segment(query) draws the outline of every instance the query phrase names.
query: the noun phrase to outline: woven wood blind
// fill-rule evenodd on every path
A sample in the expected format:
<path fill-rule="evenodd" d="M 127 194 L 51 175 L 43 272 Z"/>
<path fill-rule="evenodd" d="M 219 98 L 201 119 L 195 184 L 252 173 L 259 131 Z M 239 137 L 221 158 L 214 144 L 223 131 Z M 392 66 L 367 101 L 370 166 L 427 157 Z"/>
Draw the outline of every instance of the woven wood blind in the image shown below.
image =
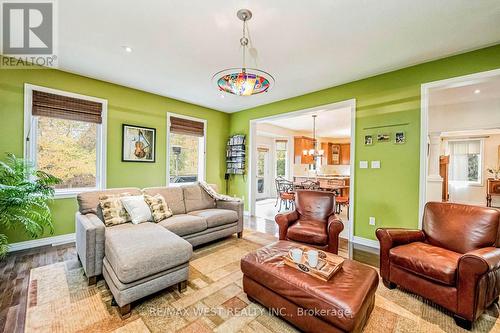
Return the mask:
<path fill-rule="evenodd" d="M 43 92 L 34 90 L 33 92 L 32 105 L 32 116 L 42 116 L 65 119 L 102 124 L 102 104 L 97 102 Z"/>
<path fill-rule="evenodd" d="M 170 117 L 170 132 L 180 134 L 184 134 L 202 137 L 204 136 L 204 123 L 202 122 L 181 118 L 175 117 Z"/>

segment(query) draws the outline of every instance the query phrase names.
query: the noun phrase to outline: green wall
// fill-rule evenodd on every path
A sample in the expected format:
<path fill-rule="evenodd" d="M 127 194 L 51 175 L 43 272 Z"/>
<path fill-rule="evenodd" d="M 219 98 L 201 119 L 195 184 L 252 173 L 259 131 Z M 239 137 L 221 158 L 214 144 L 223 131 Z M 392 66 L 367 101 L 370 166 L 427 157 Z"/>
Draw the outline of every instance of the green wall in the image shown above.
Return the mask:
<path fill-rule="evenodd" d="M 11 152 L 19 156 L 23 155 L 23 99 L 24 83 L 28 83 L 101 98 L 108 99 L 107 150 L 107 187 L 119 187 L 132 186 L 137 187 L 160 186 L 166 184 L 166 113 L 171 112 L 207 119 L 207 156 L 215 156 L 207 160 L 206 171 L 207 182 L 217 183 L 220 189 L 224 189 L 225 155 L 225 144 L 228 136 L 229 122 L 229 115 L 218 111 L 101 81 L 56 70 L 42 69 L 19 70 L 3 69 L 0 73 L 0 159 L 4 158 L 6 152 Z M 144 163 L 121 162 L 122 123 L 157 128 L 156 163 Z M 54 236 L 74 232 L 74 214 L 77 208 L 76 199 L 57 199 L 52 204 L 55 229 Z M 21 230 L 6 230 L 10 243 L 29 239 Z"/>
<path fill-rule="evenodd" d="M 354 235 L 370 239 L 376 239 L 374 232 L 377 227 L 406 227 L 413 228 L 418 226 L 419 156 L 420 110 L 420 90 L 423 83 L 489 70 L 500 68 L 500 44 L 491 47 L 418 65 L 281 101 L 231 114 L 231 134 L 241 133 L 249 135 L 249 120 L 303 109 L 355 98 L 357 107 L 355 138 L 356 142 L 355 153 L 355 218 Z M 384 132 L 392 133 L 396 130 L 405 130 L 408 143 L 398 146 L 392 143 L 376 143 L 372 146 L 363 146 L 364 135 Z M 239 176 L 230 182 L 230 193 L 248 198 L 247 177 Z M 359 160 L 381 160 L 381 169 L 359 169 Z M 407 124 L 394 127 L 389 127 L 371 130 L 367 128 L 394 124 Z M 370 216 L 375 216 L 377 226 L 369 226 L 368 221 Z"/>
<path fill-rule="evenodd" d="M 355 235 L 375 240 L 374 231 L 379 226 L 414 227 L 418 226 L 419 139 L 420 123 L 420 87 L 422 83 L 494 69 L 500 68 L 500 45 L 407 68 L 235 113 L 230 115 L 213 110 L 148 93 L 60 71 L 44 69 L 20 70 L 0 70 L 0 156 L 7 152 L 13 152 L 19 156 L 23 155 L 23 84 L 29 83 L 108 99 L 107 187 L 135 186 L 140 187 L 163 185 L 166 181 L 166 115 L 167 111 L 208 119 L 207 163 L 207 180 L 218 184 L 223 190 L 224 180 L 225 142 L 229 134 L 241 133 L 248 134 L 249 120 L 284 113 L 355 98 L 357 105 L 356 126 Z M 126 163 L 121 161 L 121 123 L 140 125 L 157 128 L 157 162 L 152 164 Z M 52 203 L 56 235 L 74 232 L 75 199 L 58 199 Z M 407 144 L 376 143 L 372 146 L 363 146 L 364 135 L 382 132 L 394 133 L 395 130 L 405 130 L 407 138 Z M 237 176 L 230 181 L 230 194 L 248 197 L 247 177 Z M 359 169 L 359 160 L 381 160 L 381 169 Z M 23 232 L 8 230 L 9 242 L 15 242 L 28 239 Z M 368 216 L 376 216 L 377 226 L 368 226 Z M 398 126 L 371 130 L 367 128 L 394 124 L 406 124 Z"/>

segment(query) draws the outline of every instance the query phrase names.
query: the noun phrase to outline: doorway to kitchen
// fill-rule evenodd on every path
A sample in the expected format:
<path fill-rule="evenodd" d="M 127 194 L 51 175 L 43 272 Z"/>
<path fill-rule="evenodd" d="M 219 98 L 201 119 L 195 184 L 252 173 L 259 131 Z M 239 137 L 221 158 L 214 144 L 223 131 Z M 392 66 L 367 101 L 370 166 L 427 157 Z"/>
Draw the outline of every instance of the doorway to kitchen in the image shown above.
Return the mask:
<path fill-rule="evenodd" d="M 277 227 L 274 220 L 276 214 L 294 210 L 294 196 L 289 194 L 300 188 L 308 188 L 335 192 L 337 200 L 336 210 L 344 222 L 344 230 L 340 237 L 347 241 L 352 239 L 354 214 L 354 187 L 355 99 L 253 120 L 250 121 L 249 172 L 249 214 L 259 222 L 264 232 L 271 230 L 277 235 Z"/>

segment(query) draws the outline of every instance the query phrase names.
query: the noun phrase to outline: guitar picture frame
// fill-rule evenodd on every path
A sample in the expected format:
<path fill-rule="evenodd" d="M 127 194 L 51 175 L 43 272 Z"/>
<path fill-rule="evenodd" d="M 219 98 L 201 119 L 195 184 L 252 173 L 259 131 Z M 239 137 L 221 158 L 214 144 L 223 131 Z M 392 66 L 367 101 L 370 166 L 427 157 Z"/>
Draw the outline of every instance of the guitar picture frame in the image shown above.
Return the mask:
<path fill-rule="evenodd" d="M 122 124 L 122 162 L 133 162 L 154 163 L 156 158 L 156 129 L 152 128 L 127 124 Z"/>

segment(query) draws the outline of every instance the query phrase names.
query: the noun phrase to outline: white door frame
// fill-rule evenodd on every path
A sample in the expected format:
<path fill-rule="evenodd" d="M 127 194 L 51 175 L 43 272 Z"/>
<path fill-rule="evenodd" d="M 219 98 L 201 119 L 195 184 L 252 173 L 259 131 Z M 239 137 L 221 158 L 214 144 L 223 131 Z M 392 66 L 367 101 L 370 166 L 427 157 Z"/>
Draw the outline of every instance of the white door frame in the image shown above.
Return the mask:
<path fill-rule="evenodd" d="M 255 204 L 256 182 L 254 181 L 256 173 L 256 154 L 257 150 L 256 137 L 256 133 L 257 123 L 266 120 L 285 118 L 293 115 L 293 116 L 310 113 L 316 111 L 324 110 L 325 108 L 332 109 L 336 109 L 348 107 L 351 109 L 351 125 L 350 148 L 350 156 L 351 160 L 350 167 L 350 177 L 349 212 L 350 220 L 348 225 L 349 229 L 349 244 L 352 244 L 354 228 L 354 195 L 355 161 L 355 138 L 356 130 L 355 126 L 356 122 L 356 99 L 350 99 L 342 101 L 301 110 L 288 112 L 266 117 L 254 119 L 250 120 L 249 129 L 249 179 L 252 180 L 248 182 L 248 202 L 250 210 L 249 211 L 250 216 L 255 216 Z"/>
<path fill-rule="evenodd" d="M 420 230 L 422 227 L 423 212 L 426 201 L 427 180 L 428 166 L 428 146 L 427 141 L 429 126 L 429 90 L 437 88 L 450 88 L 462 86 L 466 83 L 469 84 L 475 81 L 479 82 L 492 77 L 500 75 L 500 69 L 493 70 L 487 71 L 452 78 L 425 83 L 421 85 L 421 109 L 420 154 L 419 206 L 419 219 L 418 226 Z"/>

